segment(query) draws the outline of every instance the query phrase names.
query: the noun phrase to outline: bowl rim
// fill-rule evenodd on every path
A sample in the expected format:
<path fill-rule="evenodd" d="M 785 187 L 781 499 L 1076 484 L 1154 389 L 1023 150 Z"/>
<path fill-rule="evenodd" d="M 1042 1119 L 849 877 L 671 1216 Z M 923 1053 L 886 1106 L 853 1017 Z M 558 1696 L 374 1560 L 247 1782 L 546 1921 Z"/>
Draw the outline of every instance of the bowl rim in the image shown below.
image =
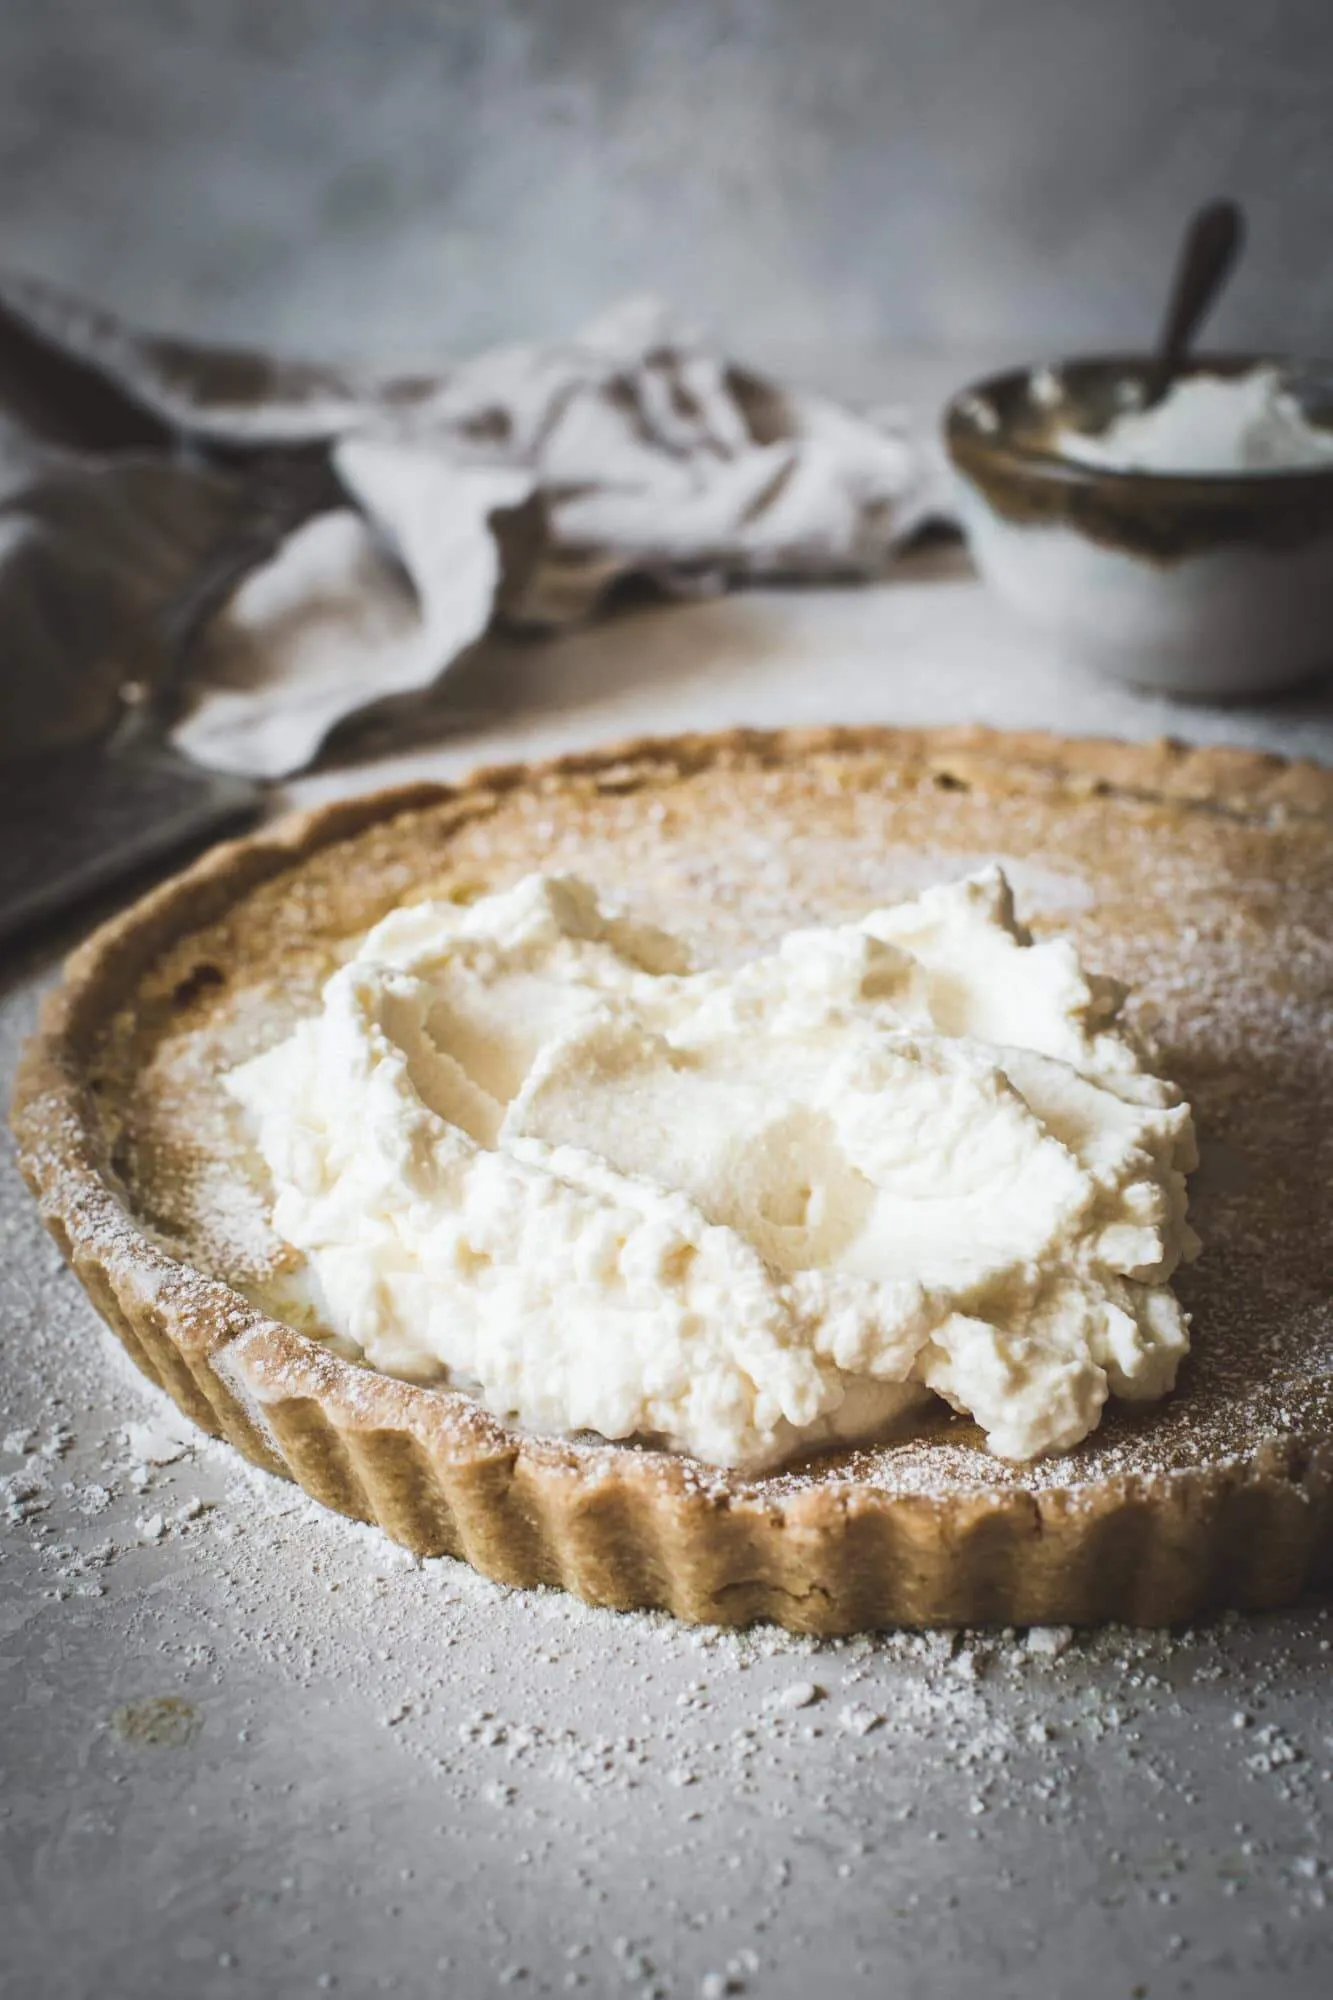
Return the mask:
<path fill-rule="evenodd" d="M 984 431 L 968 418 L 964 406 L 971 400 L 992 402 L 1017 390 L 1044 371 L 1060 377 L 1073 371 L 1100 371 L 1127 376 L 1144 374 L 1156 357 L 1148 350 L 1124 350 L 1071 355 L 1008 367 L 960 387 L 948 400 L 941 415 L 941 429 L 950 461 L 957 470 L 968 471 L 967 459 L 986 461 L 996 470 L 1035 476 L 1051 482 L 1090 489 L 1101 486 L 1129 497 L 1136 491 L 1193 502 L 1244 499 L 1248 505 L 1265 493 L 1286 502 L 1326 486 L 1333 492 L 1333 459 L 1322 465 L 1220 472 L 1171 472 L 1090 465 L 1014 439 L 1011 433 Z M 1274 351 L 1221 350 L 1193 353 L 1178 372 L 1184 376 L 1208 373 L 1238 375 L 1263 365 L 1296 372 L 1324 373 L 1333 385 L 1333 360 Z"/>

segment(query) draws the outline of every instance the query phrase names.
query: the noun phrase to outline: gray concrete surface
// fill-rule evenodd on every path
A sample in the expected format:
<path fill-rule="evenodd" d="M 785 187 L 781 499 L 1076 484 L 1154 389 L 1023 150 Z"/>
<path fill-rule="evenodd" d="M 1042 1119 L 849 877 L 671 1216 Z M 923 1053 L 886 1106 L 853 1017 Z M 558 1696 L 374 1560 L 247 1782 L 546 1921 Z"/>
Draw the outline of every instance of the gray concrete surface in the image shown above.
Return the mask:
<path fill-rule="evenodd" d="M 1178 1633 L 895 1635 L 820 1647 L 767 1631 L 727 1636 L 584 1610 L 556 1594 L 505 1593 L 449 1561 L 417 1564 L 185 1432 L 104 1335 L 37 1223 L 5 1147 L 0 1165 L 0 1987 L 5 2000 L 226 2000 L 236 1996 L 537 1996 L 871 2000 L 1314 2000 L 1333 1983 L 1333 1622 L 1325 1606 Z M 1333 706 L 1319 690 L 1269 711 L 1181 710 L 1082 680 L 1004 620 L 953 552 L 918 557 L 875 592 L 754 593 L 713 604 L 639 612 L 553 647 L 499 650 L 477 664 L 462 733 L 299 782 L 296 799 L 637 729 L 736 720 L 966 717 L 1149 736 L 1165 725 L 1333 758 Z M 9 1070 L 71 927 L 7 963 L 0 1006 L 0 1078 Z"/>
<path fill-rule="evenodd" d="M 1316 351 L 1333 349 L 1333 124 L 1333 11 L 1321 0 L 809 0 L 469 0 L 6 0 L 0 11 L 0 257 L 179 328 L 403 359 L 564 330 L 623 293 L 651 288 L 706 316 L 742 345 L 990 340 L 1038 351 L 1142 340 L 1154 325 L 1180 220 L 1193 203 L 1222 191 L 1244 198 L 1255 225 L 1248 260 L 1216 325 L 1219 339 Z"/>

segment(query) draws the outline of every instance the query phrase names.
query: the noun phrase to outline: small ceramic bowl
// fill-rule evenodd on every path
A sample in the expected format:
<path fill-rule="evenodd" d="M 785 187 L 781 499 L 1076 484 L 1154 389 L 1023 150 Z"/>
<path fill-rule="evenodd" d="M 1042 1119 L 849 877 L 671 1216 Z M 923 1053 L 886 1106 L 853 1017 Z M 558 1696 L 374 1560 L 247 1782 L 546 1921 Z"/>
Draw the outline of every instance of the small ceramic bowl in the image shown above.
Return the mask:
<path fill-rule="evenodd" d="M 1148 356 L 1110 356 L 997 375 L 958 395 L 945 413 L 945 440 L 957 477 L 962 521 L 979 569 L 1002 596 L 1091 665 L 1118 679 L 1186 697 L 1237 697 L 1274 692 L 1333 665 L 1333 462 L 1312 468 L 1203 475 L 1110 470 L 1059 456 L 1060 431 L 1100 432 L 1117 414 L 1141 401 L 1150 365 Z M 1307 421 L 1333 433 L 1333 364 L 1236 355 L 1199 357 L 1187 372 L 1238 375 L 1258 365 L 1276 366 Z"/>

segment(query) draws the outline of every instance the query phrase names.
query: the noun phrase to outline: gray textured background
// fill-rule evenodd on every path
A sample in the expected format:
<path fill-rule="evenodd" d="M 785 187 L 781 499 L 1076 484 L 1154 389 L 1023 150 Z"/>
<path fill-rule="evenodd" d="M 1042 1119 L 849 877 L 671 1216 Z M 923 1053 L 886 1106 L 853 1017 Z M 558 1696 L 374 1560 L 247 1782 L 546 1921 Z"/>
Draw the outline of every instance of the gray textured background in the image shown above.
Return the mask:
<path fill-rule="evenodd" d="M 1151 326 L 1182 213 L 1208 194 L 1236 192 L 1253 215 L 1252 252 L 1216 327 L 1233 342 L 1333 350 L 1333 7 L 1325 0 L 669 0 L 134 0 L 4 0 L 0 8 L 0 256 L 167 325 L 405 358 L 521 334 L 559 332 L 623 292 L 652 288 L 691 307 L 750 348 L 982 343 L 1035 351 L 1140 339 Z"/>

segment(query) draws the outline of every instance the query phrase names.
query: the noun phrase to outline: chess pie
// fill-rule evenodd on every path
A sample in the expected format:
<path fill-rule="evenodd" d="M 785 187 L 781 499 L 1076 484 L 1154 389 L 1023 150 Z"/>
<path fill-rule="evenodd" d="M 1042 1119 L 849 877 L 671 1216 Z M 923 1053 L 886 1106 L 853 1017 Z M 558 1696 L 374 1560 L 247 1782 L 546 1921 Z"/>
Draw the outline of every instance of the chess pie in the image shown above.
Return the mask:
<path fill-rule="evenodd" d="M 13 1114 L 22 1162 L 45 1219 L 96 1306 L 141 1367 L 199 1424 L 326 1504 L 425 1554 L 448 1553 L 511 1585 L 560 1585 L 597 1604 L 827 1633 L 890 1625 L 1180 1620 L 1207 1606 L 1285 1602 L 1333 1567 L 1333 1235 L 1325 1214 L 1333 1164 L 1333 773 L 1252 753 L 955 731 L 830 730 L 644 740 L 594 754 L 345 800 L 218 849 L 100 930 L 71 960 L 21 1068 Z M 816 1424 L 776 1455 L 706 1450 L 707 1426 L 670 1437 L 561 1427 L 497 1416 L 465 1373 L 423 1370 L 419 1345 L 365 1336 L 383 1325 L 384 1277 L 310 1254 L 260 1127 L 322 1002 L 376 925 L 405 952 L 423 911 L 506 909 L 527 879 L 593 885 L 604 906 L 682 942 L 703 983 L 663 983 L 688 1007 L 733 1007 L 728 969 L 755 965 L 791 933 L 852 941 L 884 980 L 908 962 L 848 927 L 960 877 L 994 883 L 999 866 L 1037 939 L 1071 938 L 1083 964 L 1130 989 L 1129 1026 L 1192 1105 L 1201 1157 L 1189 1204 L 1205 1253 L 1172 1277 L 1193 1340 L 1171 1392 L 1149 1402 L 1112 1397 L 1087 1435 L 1036 1405 L 1027 1432 L 1052 1448 L 1001 1455 L 1004 1428 L 959 1394 L 890 1396 L 895 1421 L 852 1437 Z M 675 1204 L 695 1167 L 714 1249 L 739 1168 L 728 1124 L 755 1115 L 770 1147 L 814 1126 L 775 1123 L 739 1077 L 710 1144 L 727 1172 L 711 1177 L 671 1138 L 674 1076 L 600 997 L 593 1031 L 560 1018 L 557 1052 L 524 1096 L 512 1174 L 560 1154 L 559 1199 L 605 1194 L 580 1142 L 598 1119 L 650 1195 L 657 1176 Z M 418 1067 L 407 1095 L 446 1092 L 483 1177 L 496 1165 L 485 1090 Z M 581 1335 L 572 1284 L 529 1233 L 529 1289 L 577 1360 Z M 390 1326 L 412 1334 L 412 1299 L 449 1334 L 449 1290 L 430 1286 L 439 1230 L 415 1245 Z M 633 1066 L 646 1124 L 631 1130 L 601 1087 L 610 1065 Z M 616 1410 L 613 1346 L 584 1379 L 582 1410 Z M 926 1048 L 912 1059 L 971 1092 L 974 1058 Z M 722 1438 L 770 1444 L 782 1431 L 747 1407 Z M 1032 1142 L 1031 1203 L 1060 1148 Z M 585 1269 L 577 1204 L 559 1253 Z M 993 1225 L 986 1195 L 950 1254 Z M 681 1246 L 653 1249 L 676 1284 Z M 523 1033 L 521 983 L 502 1002 Z"/>

